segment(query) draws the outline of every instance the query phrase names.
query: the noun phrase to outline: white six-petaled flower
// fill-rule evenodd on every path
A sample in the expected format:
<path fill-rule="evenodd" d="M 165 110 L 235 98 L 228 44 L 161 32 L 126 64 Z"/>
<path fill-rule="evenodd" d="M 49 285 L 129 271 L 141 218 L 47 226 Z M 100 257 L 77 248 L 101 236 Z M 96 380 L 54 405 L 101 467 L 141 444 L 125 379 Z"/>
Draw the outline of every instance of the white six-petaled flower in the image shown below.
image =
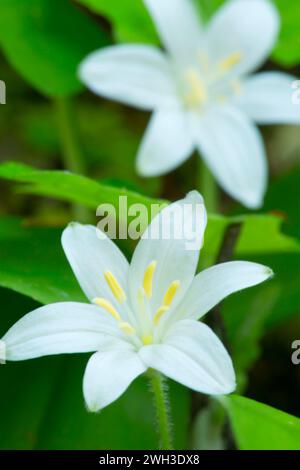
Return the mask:
<path fill-rule="evenodd" d="M 12 361 L 24 360 L 47 355 L 81 352 L 95 352 L 90 359 L 85 372 L 83 388 L 86 404 L 91 411 L 97 411 L 117 399 L 137 376 L 152 368 L 194 390 L 213 395 L 227 394 L 235 390 L 235 375 L 231 359 L 219 339 L 208 326 L 198 320 L 229 294 L 262 282 L 272 275 L 272 271 L 267 267 L 254 263 L 238 261 L 217 265 L 195 276 L 206 223 L 206 213 L 202 198 L 198 192 L 192 192 L 186 198 L 167 207 L 154 219 L 138 244 L 130 264 L 115 244 L 103 234 L 99 238 L 96 227 L 72 224 L 63 232 L 62 245 L 75 275 L 82 289 L 91 303 L 64 302 L 41 307 L 22 318 L 8 331 L 2 339 L 6 347 L 6 359 Z M 185 222 L 185 238 L 177 238 L 175 225 L 174 236 L 167 239 L 156 237 L 152 240 L 148 235 L 154 227 L 156 234 L 170 212 L 185 204 L 190 204 L 192 208 L 189 218 Z M 198 228 L 198 245 L 196 250 L 186 250 L 186 241 L 191 239 L 195 233 L 196 211 L 200 204 L 202 211 L 202 222 Z M 180 222 L 174 218 L 174 225 Z"/>
<path fill-rule="evenodd" d="M 80 67 L 80 76 L 83 82 L 97 94 L 146 110 L 155 110 L 141 145 L 137 160 L 138 172 L 145 176 L 161 175 L 176 168 L 190 156 L 196 148 L 222 187 L 232 196 L 250 208 L 261 207 L 267 184 L 268 174 L 265 151 L 261 135 L 254 124 L 300 123 L 299 107 L 292 105 L 291 88 L 294 78 L 284 73 L 268 72 L 248 76 L 263 64 L 275 44 L 279 29 L 279 15 L 269 0 L 231 0 L 217 12 L 208 25 L 202 23 L 190 0 L 144 0 L 154 21 L 167 52 L 145 45 L 122 45 L 105 48 L 89 55 Z"/>

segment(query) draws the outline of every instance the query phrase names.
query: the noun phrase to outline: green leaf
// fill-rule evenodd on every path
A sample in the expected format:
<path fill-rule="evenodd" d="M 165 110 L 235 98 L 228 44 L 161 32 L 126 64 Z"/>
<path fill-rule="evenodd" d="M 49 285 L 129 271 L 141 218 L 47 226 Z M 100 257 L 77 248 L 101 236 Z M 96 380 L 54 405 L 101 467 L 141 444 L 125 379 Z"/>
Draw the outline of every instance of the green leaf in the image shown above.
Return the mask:
<path fill-rule="evenodd" d="M 16 70 L 36 89 L 47 96 L 65 96 L 74 94 L 82 88 L 77 78 L 77 68 L 82 59 L 90 52 L 107 44 L 106 36 L 95 23 L 68 0 L 18 0 L 1 0 L 0 27 L 0 44 L 6 56 Z"/>
<path fill-rule="evenodd" d="M 285 232 L 293 236 L 300 238 L 300 207 L 299 203 L 300 197 L 300 187 L 299 183 L 300 179 L 300 170 L 297 169 L 282 176 L 271 184 L 266 197 L 264 205 L 265 210 L 274 210 L 283 215 L 285 224 L 284 225 Z"/>
<path fill-rule="evenodd" d="M 75 279 L 66 259 L 62 249 L 60 239 L 62 230 L 58 229 L 32 228 L 23 226 L 19 220 L 11 218 L 2 218 L 0 221 L 0 243 L 1 247 L 0 256 L 0 286 L 9 288 L 28 296 L 41 303 L 50 303 L 60 301 L 86 301 L 85 297 Z"/>
<path fill-rule="evenodd" d="M 300 6 L 299 2 L 292 0 L 273 0 L 273 1 L 279 10 L 282 21 L 279 39 L 277 45 L 273 54 L 273 58 L 281 65 L 287 67 L 291 67 L 300 63 L 300 32 L 299 28 Z"/>
<path fill-rule="evenodd" d="M 244 397 L 235 395 L 231 395 L 221 399 L 228 413 L 234 433 L 239 449 L 244 450 L 300 450 L 300 419 L 271 407 L 266 405 Z"/>
<path fill-rule="evenodd" d="M 119 221 L 127 220 L 127 214 L 123 210 L 119 210 L 121 202 L 119 198 L 123 196 L 127 198 L 127 205 L 142 204 L 147 208 L 150 215 L 152 204 L 160 206 L 164 201 L 154 200 L 129 190 L 102 184 L 83 176 L 63 171 L 52 171 L 38 170 L 32 167 L 18 163 L 8 162 L 0 165 L 0 178 L 18 182 L 26 183 L 26 185 L 21 187 L 22 192 L 50 197 L 82 205 L 96 212 L 97 207 L 101 204 L 110 204 L 115 207 Z"/>
<path fill-rule="evenodd" d="M 283 220 L 278 216 L 267 214 L 248 214 L 243 216 L 233 217 L 228 217 L 217 215 L 210 215 L 206 232 L 204 246 L 201 253 L 200 266 L 202 269 L 215 263 L 220 251 L 226 230 L 232 225 L 241 224 L 241 229 L 240 234 L 236 242 L 233 255 L 238 258 L 247 260 L 250 256 L 257 255 L 280 253 L 300 253 L 300 244 L 298 240 L 283 234 L 281 229 Z M 1 166 L 0 168 L 0 177 L 1 175 Z"/>
<path fill-rule="evenodd" d="M 104 16 L 112 23 L 115 36 L 117 42 L 132 42 L 157 43 L 159 42 L 155 29 L 149 14 L 143 3 L 143 0 L 109 0 L 76 0 L 80 3 L 89 8 L 94 12 L 98 13 Z"/>
<path fill-rule="evenodd" d="M 269 214 L 262 215 L 247 215 L 242 217 L 242 221 L 244 221 L 240 237 L 236 246 L 235 255 L 239 257 L 246 257 L 254 253 L 257 255 L 260 254 L 271 254 L 283 252 L 288 253 L 300 253 L 300 244 L 297 239 L 288 236 L 282 233 L 281 228 L 283 222 L 281 217 Z"/>

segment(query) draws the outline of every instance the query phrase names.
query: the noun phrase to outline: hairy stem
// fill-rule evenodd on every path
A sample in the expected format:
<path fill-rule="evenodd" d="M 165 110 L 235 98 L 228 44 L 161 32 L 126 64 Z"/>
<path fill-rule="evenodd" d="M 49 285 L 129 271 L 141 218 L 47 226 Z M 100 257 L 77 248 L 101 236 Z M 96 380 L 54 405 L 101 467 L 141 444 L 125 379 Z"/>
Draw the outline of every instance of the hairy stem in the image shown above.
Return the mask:
<path fill-rule="evenodd" d="M 160 440 L 160 449 L 167 450 L 173 449 L 172 438 L 172 427 L 170 411 L 168 391 L 166 380 L 160 373 L 152 369 L 148 371 L 148 375 L 150 382 L 151 389 L 154 397 L 154 401 L 156 409 L 156 415 L 158 427 L 158 431 Z"/>

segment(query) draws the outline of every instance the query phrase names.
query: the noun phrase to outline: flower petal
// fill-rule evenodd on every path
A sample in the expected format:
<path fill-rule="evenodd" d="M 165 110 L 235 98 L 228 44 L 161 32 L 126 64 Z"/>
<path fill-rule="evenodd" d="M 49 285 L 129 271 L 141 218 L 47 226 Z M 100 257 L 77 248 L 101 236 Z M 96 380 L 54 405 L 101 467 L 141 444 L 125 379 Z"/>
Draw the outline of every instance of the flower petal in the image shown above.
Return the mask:
<path fill-rule="evenodd" d="M 257 208 L 261 206 L 266 189 L 268 172 L 266 156 L 262 139 L 258 130 L 243 113 L 236 109 L 224 106 L 217 110 L 211 110 L 202 118 L 194 115 L 192 124 L 194 131 L 194 138 L 203 159 L 225 191 L 249 208 Z"/>
<path fill-rule="evenodd" d="M 164 339 L 163 344 L 159 345 L 148 346 L 141 349 L 139 354 L 143 362 L 152 368 L 156 369 L 168 377 L 196 391 L 212 395 L 218 395 L 227 394 L 233 392 L 235 388 L 235 375 L 230 357 L 222 344 L 218 338 L 209 327 L 202 323 L 191 320 L 186 320 L 176 323 Z"/>
<path fill-rule="evenodd" d="M 235 261 L 217 265 L 203 271 L 195 277 L 191 286 L 176 313 L 176 319 L 181 318 L 190 318 L 198 320 L 202 317 L 225 298 L 231 294 L 239 291 L 259 284 L 270 278 L 273 274 L 272 270 L 265 266 L 256 263 L 240 261 Z"/>
<path fill-rule="evenodd" d="M 247 79 L 243 85 L 243 92 L 236 98 L 236 102 L 249 117 L 260 124 L 300 124 L 300 111 L 299 106 L 292 102 L 293 91 L 292 86 L 296 79 L 288 74 L 277 72 L 265 72 L 253 76 Z"/>
<path fill-rule="evenodd" d="M 158 176 L 170 171 L 181 165 L 192 153 L 194 147 L 188 126 L 188 121 L 183 111 L 174 107 L 173 109 L 167 109 L 156 111 L 152 117 L 139 151 L 137 163 L 137 169 L 140 174 L 144 176 Z"/>
<path fill-rule="evenodd" d="M 120 342 L 121 340 L 121 333 L 116 326 L 113 319 L 106 313 L 99 308 L 88 304 L 67 302 L 48 305 L 37 309 L 26 315 L 22 318 L 14 325 L 10 329 L 2 339 L 6 345 L 7 359 L 13 361 L 29 359 L 49 355 L 53 355 L 65 353 L 86 352 L 96 351 L 105 346 L 106 342 L 111 341 L 113 337 Z"/>
<path fill-rule="evenodd" d="M 126 291 L 127 286 L 128 262 L 120 250 L 104 233 L 92 226 L 72 223 L 64 231 L 62 237 L 62 244 L 66 255 L 74 273 L 82 289 L 90 301 L 98 297 L 103 297 L 114 303 L 115 300 L 109 287 L 104 277 L 104 271 L 110 271 L 116 277 L 122 288 Z"/>
<path fill-rule="evenodd" d="M 95 93 L 104 97 L 147 110 L 151 110 L 155 108 L 172 104 L 175 99 L 175 83 L 172 78 L 171 67 L 167 57 L 158 49 L 151 46 L 135 45 L 122 45 L 104 48 L 89 55 L 83 62 L 80 67 L 79 74 L 82 81 Z"/>
<path fill-rule="evenodd" d="M 88 409 L 94 412 L 98 411 L 102 409 L 119 398 L 126 390 L 135 378 L 145 372 L 146 368 L 135 351 L 130 346 L 125 346 L 118 349 L 109 350 L 102 352 L 96 353 L 90 358 L 85 372 L 83 385 L 84 395 Z"/>
<path fill-rule="evenodd" d="M 173 307 L 178 303 L 191 283 L 195 273 L 199 256 L 199 251 L 202 245 L 207 219 L 203 198 L 198 192 L 193 191 L 184 199 L 168 206 L 155 217 L 143 235 L 134 253 L 129 272 L 129 287 L 132 303 L 136 306 L 137 292 L 143 284 L 144 273 L 152 261 L 157 261 L 157 266 L 154 274 L 153 285 L 153 295 L 151 301 L 152 309 L 154 313 L 161 305 L 165 294 L 173 281 L 180 281 L 180 286 L 174 298 Z"/>
<path fill-rule="evenodd" d="M 144 0 L 147 6 L 160 35 L 162 41 L 175 60 L 179 62 L 188 62 L 191 58 L 195 58 L 196 52 L 201 43 L 202 33 L 202 28 L 200 16 L 193 4 L 192 0 Z"/>
<path fill-rule="evenodd" d="M 280 19 L 277 10 L 269 0 L 236 0 L 227 2 L 214 16 L 208 28 L 206 40 L 212 56 L 218 61 L 222 61 L 236 53 L 241 54 L 241 61 L 231 70 L 237 74 L 243 74 L 248 73 L 260 67 L 268 57 L 276 41 L 279 29 Z"/>

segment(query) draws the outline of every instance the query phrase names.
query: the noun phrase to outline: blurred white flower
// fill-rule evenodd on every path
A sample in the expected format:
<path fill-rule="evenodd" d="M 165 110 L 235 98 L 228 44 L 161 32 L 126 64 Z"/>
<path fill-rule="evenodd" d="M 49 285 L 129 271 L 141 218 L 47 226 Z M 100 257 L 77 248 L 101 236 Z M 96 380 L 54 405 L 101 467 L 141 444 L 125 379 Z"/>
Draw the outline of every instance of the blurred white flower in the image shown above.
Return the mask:
<path fill-rule="evenodd" d="M 165 218 L 178 205 L 191 204 L 193 209 L 185 227 L 185 238 L 153 239 L 146 233 L 137 246 L 130 265 L 116 245 L 102 234 L 98 237 L 96 227 L 72 224 L 64 231 L 62 238 L 63 248 L 81 287 L 91 303 L 58 303 L 42 307 L 28 314 L 16 323 L 2 339 L 6 346 L 6 359 L 13 361 L 29 359 L 47 355 L 96 351 L 89 361 L 85 372 L 83 388 L 87 406 L 92 412 L 101 409 L 117 399 L 137 376 L 152 368 L 196 391 L 212 395 L 229 394 L 235 389 L 235 375 L 230 357 L 219 339 L 207 325 L 197 321 L 223 299 L 233 292 L 261 283 L 272 275 L 272 271 L 264 266 L 247 262 L 231 262 L 215 266 L 195 275 L 206 224 L 206 213 L 200 193 L 192 192 L 186 198 L 167 207 L 152 221 L 147 230 L 157 234 Z M 199 229 L 198 250 L 186 250 L 186 242 L 193 235 L 197 208 L 202 205 L 202 222 Z"/>
<path fill-rule="evenodd" d="M 137 166 L 140 175 L 155 176 L 171 171 L 182 163 L 197 149 L 221 186 L 234 198 L 251 208 L 261 207 L 266 189 L 268 176 L 267 161 L 262 139 L 254 124 L 300 123 L 299 109 L 291 103 L 291 85 L 294 78 L 286 74 L 277 72 L 260 73 L 251 77 L 250 73 L 261 66 L 270 53 L 276 41 L 279 28 L 279 16 L 274 6 L 267 0 L 235 0 L 227 2 L 215 15 L 208 25 L 203 25 L 190 0 L 144 0 L 154 21 L 167 52 L 148 45 L 123 45 L 106 48 L 91 54 L 80 66 L 80 76 L 83 82 L 97 94 L 146 110 L 155 110 L 138 153 Z"/>

